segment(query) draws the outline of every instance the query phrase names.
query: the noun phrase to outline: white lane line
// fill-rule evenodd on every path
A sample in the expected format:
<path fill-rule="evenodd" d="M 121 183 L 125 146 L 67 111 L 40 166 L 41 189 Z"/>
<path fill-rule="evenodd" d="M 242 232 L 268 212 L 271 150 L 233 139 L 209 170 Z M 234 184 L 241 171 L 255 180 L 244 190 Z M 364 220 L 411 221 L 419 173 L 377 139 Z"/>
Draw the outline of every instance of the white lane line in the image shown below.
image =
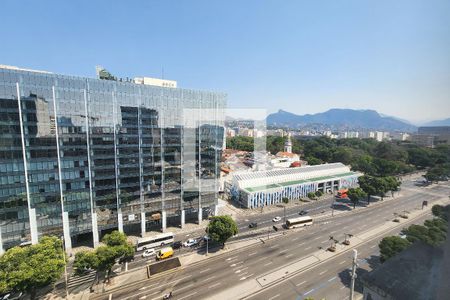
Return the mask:
<path fill-rule="evenodd" d="M 276 294 L 278 295 L 275 295 L 269 298 L 268 300 L 272 300 L 280 296 L 280 294 Z"/>
<path fill-rule="evenodd" d="M 298 286 L 299 286 L 307 282 L 308 281 L 303 281 L 297 284 L 295 285 Z"/>
<path fill-rule="evenodd" d="M 200 282 L 206 282 L 210 280 L 215 278 L 217 276 L 212 275 L 214 276 L 211 276 Z"/>
<path fill-rule="evenodd" d="M 273 263 L 274 262 L 271 262 L 264 264 L 264 266 L 267 266 Z"/>
<path fill-rule="evenodd" d="M 376 244 L 370 247 L 372 249 L 376 247 L 377 245 Z"/>
<path fill-rule="evenodd" d="M 333 234 L 338 231 L 335 230 L 328 233 Z"/>
<path fill-rule="evenodd" d="M 177 291 L 185 289 L 190 287 L 194 285 L 192 282 L 191 284 L 189 284 L 185 286 L 178 288 Z"/>
<path fill-rule="evenodd" d="M 343 264 L 347 262 L 344 260 L 345 261 L 342 261 L 338 264 Z"/>
<path fill-rule="evenodd" d="M 305 296 L 309 294 L 315 290 L 316 289 L 312 289 L 304 293 Z"/>
<path fill-rule="evenodd" d="M 226 260 L 228 261 L 232 260 L 236 258 L 238 258 L 238 256 L 234 256 L 234 257 L 227 258 Z"/>
<path fill-rule="evenodd" d="M 320 271 L 319 275 L 322 275 L 328 271 L 326 270 L 325 270 L 321 272 Z"/>
<path fill-rule="evenodd" d="M 197 292 L 193 292 L 193 293 L 187 295 L 183 297 L 177 298 L 180 300 L 185 299 L 194 295 L 198 293 Z"/>
<path fill-rule="evenodd" d="M 299 244 L 299 246 L 303 245 L 307 242 L 303 242 Z"/>
<path fill-rule="evenodd" d="M 316 240 L 322 238 L 319 236 L 315 238 L 312 240 Z"/>
<path fill-rule="evenodd" d="M 219 282 L 217 283 L 212 285 L 208 287 L 210 289 L 215 287 L 221 284 L 221 282 Z"/>
<path fill-rule="evenodd" d="M 338 277 L 335 276 L 331 278 L 327 281 L 330 282 L 336 279 Z"/>
<path fill-rule="evenodd" d="M 279 247 L 276 245 L 271 246 L 269 248 L 271 249 Z"/>
<path fill-rule="evenodd" d="M 312 248 L 311 246 L 306 248 L 304 249 L 307 250 L 308 250 Z"/>
<path fill-rule="evenodd" d="M 339 289 L 341 290 L 347 287 L 345 286 L 343 286 Z"/>
<path fill-rule="evenodd" d="M 257 252 L 251 252 L 253 253 L 249 253 L 248 256 L 252 256 L 257 254 Z"/>
<path fill-rule="evenodd" d="M 203 273 L 208 271 L 211 269 L 209 268 L 202 270 L 198 273 Z"/>
<path fill-rule="evenodd" d="M 298 236 L 297 238 L 290 239 L 293 241 L 294 241 L 298 240 Z"/>
<path fill-rule="evenodd" d="M 326 241 L 322 241 L 321 243 L 326 243 L 330 241 L 328 240 L 324 240 Z"/>
<path fill-rule="evenodd" d="M 192 277 L 192 275 L 189 275 L 182 277 L 175 280 L 173 281 L 177 281 L 177 282 L 185 279 L 188 278 Z"/>
<path fill-rule="evenodd" d="M 239 261 L 239 262 L 234 263 L 230 265 L 230 267 L 234 267 L 240 264 L 243 264 L 243 261 Z"/>
<path fill-rule="evenodd" d="M 235 272 L 236 274 L 241 272 L 247 269 L 248 269 L 248 267 L 244 267 L 246 268 L 236 270 Z"/>
<path fill-rule="evenodd" d="M 258 259 L 255 261 L 257 262 L 267 259 L 266 257 L 262 257 Z"/>
<path fill-rule="evenodd" d="M 293 256 L 293 254 L 289 254 L 285 256 L 285 258 L 289 258 Z"/>

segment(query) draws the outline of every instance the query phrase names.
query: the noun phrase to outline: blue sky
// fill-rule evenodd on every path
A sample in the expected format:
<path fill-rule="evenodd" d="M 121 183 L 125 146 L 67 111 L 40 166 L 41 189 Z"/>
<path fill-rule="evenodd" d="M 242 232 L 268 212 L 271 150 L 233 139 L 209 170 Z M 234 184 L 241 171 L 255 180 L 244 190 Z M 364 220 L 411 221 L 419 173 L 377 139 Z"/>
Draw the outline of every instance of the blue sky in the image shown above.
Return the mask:
<path fill-rule="evenodd" d="M 160 77 L 163 67 L 165 78 L 177 80 L 180 87 L 227 92 L 229 108 L 265 108 L 270 112 L 282 109 L 300 114 L 320 112 L 334 107 L 368 109 L 414 121 L 420 121 L 450 117 L 450 1 L 381 0 L 373 1 L 350 0 L 336 1 L 214 1 L 210 0 L 168 1 L 36 1 L 4 0 L 0 3 L 2 22 L 0 29 L 0 63 L 81 76 L 95 76 L 95 65 L 102 65 L 119 77 L 150 76 Z"/>

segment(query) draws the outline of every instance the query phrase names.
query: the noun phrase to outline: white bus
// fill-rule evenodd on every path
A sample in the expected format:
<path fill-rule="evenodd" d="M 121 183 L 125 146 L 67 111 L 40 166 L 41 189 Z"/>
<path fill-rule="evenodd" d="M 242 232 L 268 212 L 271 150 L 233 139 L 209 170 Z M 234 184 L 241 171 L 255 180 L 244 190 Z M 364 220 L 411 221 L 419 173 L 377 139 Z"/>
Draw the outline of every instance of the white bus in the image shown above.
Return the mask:
<path fill-rule="evenodd" d="M 174 237 L 173 233 L 163 233 L 165 234 L 160 234 L 155 236 L 140 238 L 138 240 L 136 246 L 136 251 L 141 251 L 147 249 L 149 249 L 166 245 L 171 244 L 174 242 Z"/>
<path fill-rule="evenodd" d="M 311 217 L 309 216 L 305 216 L 296 218 L 290 219 L 289 218 L 286 222 L 286 228 L 289 229 L 295 228 L 298 227 L 308 226 L 313 224 L 313 221 Z"/>

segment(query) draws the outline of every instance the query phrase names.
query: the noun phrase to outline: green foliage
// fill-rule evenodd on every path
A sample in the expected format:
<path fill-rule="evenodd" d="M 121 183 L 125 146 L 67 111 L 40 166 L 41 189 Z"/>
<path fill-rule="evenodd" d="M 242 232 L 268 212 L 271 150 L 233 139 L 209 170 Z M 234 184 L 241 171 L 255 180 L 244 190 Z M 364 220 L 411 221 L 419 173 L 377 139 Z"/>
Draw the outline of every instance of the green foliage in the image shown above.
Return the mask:
<path fill-rule="evenodd" d="M 31 297 L 34 298 L 36 289 L 53 283 L 60 278 L 64 270 L 64 259 L 61 240 L 56 237 L 42 237 L 38 244 L 25 247 L 15 247 L 8 250 L 5 254 L 0 257 L 0 293 L 11 291 L 21 291 L 31 293 Z"/>
<path fill-rule="evenodd" d="M 287 204 L 288 202 L 289 204 L 289 198 L 285 197 L 282 198 L 283 203 Z"/>
<path fill-rule="evenodd" d="M 426 226 L 418 225 L 414 225 L 409 226 L 405 231 L 406 236 L 407 234 L 407 239 L 411 242 L 421 241 L 428 244 L 435 246 L 439 245 L 444 241 L 446 237 L 446 233 L 447 225 L 445 221 L 441 219 L 437 219 L 433 220 L 428 220 L 423 224 Z"/>
<path fill-rule="evenodd" d="M 123 233 L 114 230 L 113 232 L 104 236 L 102 241 L 105 245 L 97 248 L 93 251 L 86 251 L 77 253 L 75 257 L 74 266 L 78 275 L 82 274 L 85 270 L 92 269 L 96 270 L 98 272 L 103 271 L 107 271 L 109 275 L 113 266 L 118 262 L 123 261 L 124 258 L 132 257 L 136 251 L 132 244 L 127 242 L 127 236 Z"/>
<path fill-rule="evenodd" d="M 359 200 L 364 198 L 368 196 L 367 195 L 362 189 L 358 187 L 359 188 L 350 188 L 347 193 L 348 197 L 352 202 L 355 209 L 357 202 L 358 204 Z"/>
<path fill-rule="evenodd" d="M 446 164 L 442 165 L 436 166 L 428 170 L 424 176 L 424 177 L 427 181 L 434 182 L 445 180 L 449 177 L 450 177 L 450 164 Z"/>
<path fill-rule="evenodd" d="M 307 192 L 307 197 L 312 200 L 316 199 L 316 194 L 313 192 L 309 192 L 308 194 Z"/>
<path fill-rule="evenodd" d="M 212 240 L 213 240 L 224 245 L 227 240 L 238 233 L 238 228 L 236 222 L 229 216 L 218 216 L 211 218 L 210 222 L 208 225 L 207 231 Z"/>
<path fill-rule="evenodd" d="M 315 196 L 320 197 L 324 194 L 323 193 L 321 190 L 317 190 L 315 193 Z"/>
<path fill-rule="evenodd" d="M 432 214 L 436 217 L 440 218 L 446 221 L 448 221 L 449 213 L 450 215 L 450 205 L 444 206 L 446 207 L 439 205 L 433 205 L 432 210 Z"/>
<path fill-rule="evenodd" d="M 254 147 L 253 137 L 236 136 L 235 137 L 229 138 L 226 139 L 226 146 L 228 149 L 232 149 L 246 151 L 253 151 Z"/>
<path fill-rule="evenodd" d="M 309 165 L 316 165 L 323 164 L 323 161 L 319 159 L 312 156 L 308 157 L 306 157 L 306 161 L 307 161 Z"/>
<path fill-rule="evenodd" d="M 98 261 L 96 254 L 94 251 L 82 251 L 77 253 L 76 253 L 74 262 L 73 266 L 75 270 L 75 274 L 77 275 L 81 275 L 85 273 L 87 271 L 91 269 L 97 269 Z"/>
<path fill-rule="evenodd" d="M 391 236 L 383 238 L 379 245 L 380 253 L 380 258 L 381 262 L 383 262 L 394 256 L 410 246 L 411 242 L 407 240 L 397 236 Z"/>

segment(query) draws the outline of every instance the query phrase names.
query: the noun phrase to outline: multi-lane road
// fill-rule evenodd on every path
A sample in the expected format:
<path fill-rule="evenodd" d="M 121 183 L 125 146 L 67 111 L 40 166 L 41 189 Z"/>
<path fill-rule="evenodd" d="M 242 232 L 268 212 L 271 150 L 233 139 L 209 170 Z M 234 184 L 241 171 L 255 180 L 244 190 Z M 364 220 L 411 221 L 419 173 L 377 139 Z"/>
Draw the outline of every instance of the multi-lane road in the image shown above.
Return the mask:
<path fill-rule="evenodd" d="M 433 201 L 448 195 L 450 191 L 448 187 L 433 186 L 425 189 L 416 187 L 410 182 L 404 182 L 402 192 L 403 196 L 381 203 L 356 210 L 346 214 L 319 221 L 309 228 L 296 230 L 291 230 L 284 236 L 248 247 L 223 254 L 155 277 L 143 282 L 122 287 L 96 297 L 104 299 L 161 299 L 164 294 L 172 291 L 175 299 L 203 299 L 236 286 L 248 280 L 252 280 L 283 266 L 287 265 L 307 256 L 320 249 L 325 249 L 330 245 L 329 236 L 333 235 L 336 239 L 343 241 L 345 232 L 357 235 L 393 219 L 393 212 L 411 211 L 421 206 L 423 200 L 428 200 L 431 206 Z M 341 254 L 330 260 L 305 273 L 301 273 L 277 285 L 265 289 L 250 299 L 301 299 L 306 296 L 331 299 L 341 299 L 345 297 L 348 280 L 345 270 L 350 267 L 350 260 L 347 254 Z M 376 254 L 378 238 L 359 246 L 361 259 Z M 421 217 L 413 221 L 420 224 L 425 218 Z M 270 217 L 264 221 L 270 222 Z M 384 234 L 391 235 L 391 231 Z"/>

